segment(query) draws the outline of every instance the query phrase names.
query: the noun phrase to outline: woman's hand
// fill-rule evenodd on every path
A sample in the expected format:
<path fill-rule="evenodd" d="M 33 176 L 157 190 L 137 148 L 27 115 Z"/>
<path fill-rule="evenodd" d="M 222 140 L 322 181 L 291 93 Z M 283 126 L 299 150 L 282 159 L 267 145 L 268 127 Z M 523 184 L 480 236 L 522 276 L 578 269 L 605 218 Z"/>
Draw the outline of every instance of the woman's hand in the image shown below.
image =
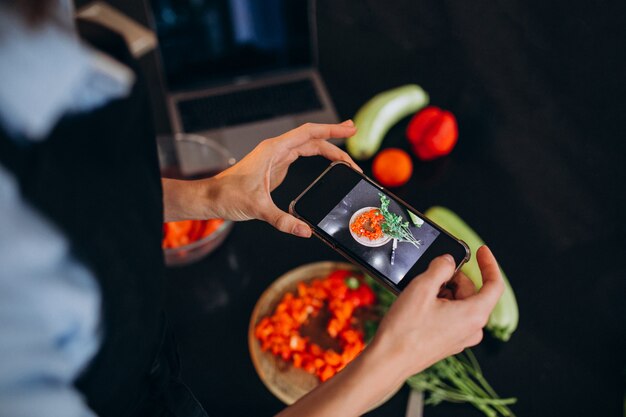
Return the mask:
<path fill-rule="evenodd" d="M 447 254 L 432 261 L 427 271 L 416 277 L 403 291 L 384 318 L 374 339 L 362 353 L 343 370 L 282 412 L 281 416 L 359 416 L 381 400 L 410 376 L 423 370 L 446 357 L 460 352 L 465 348 L 479 343 L 482 338 L 482 330 L 505 287 L 498 265 L 490 250 L 484 245 L 476 253 L 483 280 L 483 287 L 477 293 L 470 279 L 459 273 L 453 278 L 455 267 L 453 259 Z M 442 286 L 448 282 L 449 298 L 441 298 Z"/>
<path fill-rule="evenodd" d="M 374 342 L 391 351 L 401 365 L 407 377 L 446 357 L 460 352 L 467 347 L 478 344 L 484 335 L 482 330 L 504 289 L 504 285 L 498 265 L 490 250 L 484 245 L 476 253 L 483 280 L 483 287 L 477 293 L 472 282 L 461 272 L 452 278 L 455 268 L 455 262 L 449 254 L 433 259 L 427 271 L 417 277 L 405 288 L 381 323 Z"/>
<path fill-rule="evenodd" d="M 164 180 L 165 221 L 191 219 L 221 218 L 238 221 L 257 219 L 266 221 L 281 231 L 303 237 L 311 237 L 310 228 L 303 222 L 278 208 L 272 200 L 270 193 L 282 183 L 291 164 L 300 157 L 320 155 L 332 161 L 345 161 L 360 172 L 360 169 L 348 155 L 333 144 L 328 143 L 326 139 L 349 137 L 356 132 L 353 122 L 349 120 L 340 124 L 319 124 L 307 123 L 278 137 L 263 141 L 254 150 L 233 166 L 210 179 L 194 181 L 182 181 Z"/>

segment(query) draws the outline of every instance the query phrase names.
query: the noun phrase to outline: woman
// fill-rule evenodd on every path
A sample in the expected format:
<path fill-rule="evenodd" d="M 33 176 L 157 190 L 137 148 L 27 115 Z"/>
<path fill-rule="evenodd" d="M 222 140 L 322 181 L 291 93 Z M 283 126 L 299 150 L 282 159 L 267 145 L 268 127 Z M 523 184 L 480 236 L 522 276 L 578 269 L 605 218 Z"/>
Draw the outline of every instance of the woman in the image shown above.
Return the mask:
<path fill-rule="evenodd" d="M 81 25 L 79 41 L 68 2 L 24 0 L 0 4 L 0 247 L 0 415 L 24 416 L 51 414 L 70 416 L 206 416 L 202 407 L 180 379 L 175 345 L 162 311 L 163 258 L 160 246 L 162 221 L 219 217 L 239 221 L 255 219 L 266 221 L 280 231 L 306 238 L 312 234 L 307 225 L 276 207 L 269 193 L 284 180 L 289 165 L 301 156 L 322 155 L 330 160 L 343 160 L 358 169 L 347 154 L 325 140 L 351 136 L 357 131 L 351 121 L 333 125 L 308 124 L 263 142 L 237 164 L 213 178 L 199 181 L 160 180 L 154 140 L 141 78 L 120 37 L 94 25 Z M 484 284 L 479 294 L 464 274 L 454 275 L 454 261 L 447 255 L 434 260 L 428 270 L 406 288 L 382 323 L 375 338 L 362 354 L 341 372 L 280 414 L 285 415 L 360 415 L 413 374 L 482 340 L 482 328 L 504 288 L 497 263 L 486 247 L 477 253 Z M 453 284 L 447 298 L 439 298 L 441 287 L 452 278 Z"/>

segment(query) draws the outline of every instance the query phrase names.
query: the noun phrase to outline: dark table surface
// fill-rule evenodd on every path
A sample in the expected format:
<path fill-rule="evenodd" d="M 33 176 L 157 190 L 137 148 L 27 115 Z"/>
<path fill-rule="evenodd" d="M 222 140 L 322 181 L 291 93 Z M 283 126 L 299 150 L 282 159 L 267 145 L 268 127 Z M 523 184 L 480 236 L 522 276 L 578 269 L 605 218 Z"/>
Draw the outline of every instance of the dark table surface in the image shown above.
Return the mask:
<path fill-rule="evenodd" d="M 352 2 L 323 0 L 318 2 L 321 70 L 341 115 L 349 118 L 367 98 L 384 89 L 411 82 L 420 83 L 431 95 L 431 102 L 455 112 L 460 126 L 459 145 L 449 157 L 429 163 L 417 162 L 411 182 L 394 191 L 421 211 L 435 204 L 447 206 L 461 215 L 490 245 L 510 279 L 520 306 L 520 326 L 509 342 L 503 344 L 488 337 L 475 350 L 488 380 L 502 396 L 516 396 L 520 400 L 513 408 L 518 416 L 618 416 L 623 407 L 626 342 L 625 274 L 621 266 L 626 254 L 623 141 L 625 134 L 623 118 L 626 68 L 618 58 L 625 38 L 623 3 L 611 1 L 601 8 L 561 2 L 471 2 L 472 6 L 443 1 Z M 197 264 L 168 271 L 168 306 L 180 343 L 184 377 L 212 416 L 272 415 L 284 406 L 263 386 L 254 369 L 248 352 L 247 335 L 250 314 L 261 292 L 282 273 L 308 262 L 342 259 L 315 238 L 305 240 L 281 234 L 262 222 L 237 223 L 223 246 Z M 273 196 L 282 209 L 327 165 L 323 159 L 298 160 Z M 443 404 L 425 409 L 425 416 L 481 416 L 469 405 Z M 406 387 L 371 416 L 403 416 L 409 391 Z M 383 145 L 408 149 L 403 135 L 406 119 L 390 131 Z M 370 175 L 370 161 L 361 164 Z"/>

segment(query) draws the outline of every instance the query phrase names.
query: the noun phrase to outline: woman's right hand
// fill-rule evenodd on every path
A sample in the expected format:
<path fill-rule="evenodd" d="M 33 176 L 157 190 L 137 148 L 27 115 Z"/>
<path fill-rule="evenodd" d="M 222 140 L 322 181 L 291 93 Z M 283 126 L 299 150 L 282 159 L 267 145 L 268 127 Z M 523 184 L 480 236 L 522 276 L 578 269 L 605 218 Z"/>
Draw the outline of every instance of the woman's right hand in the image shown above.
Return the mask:
<path fill-rule="evenodd" d="M 483 287 L 477 292 L 469 279 L 461 273 L 454 275 L 455 265 L 453 260 L 444 255 L 433 260 L 427 270 L 415 278 L 403 291 L 384 318 L 374 339 L 360 355 L 340 372 L 280 413 L 280 417 L 303 416 L 311 417 L 352 416 L 362 415 L 389 394 L 410 376 L 423 370 L 444 358 L 480 342 L 483 328 L 504 289 L 504 284 L 497 262 L 488 248 L 484 246 L 477 251 L 477 258 L 483 279 Z M 442 292 L 442 286 L 449 281 L 448 289 Z"/>
<path fill-rule="evenodd" d="M 482 330 L 504 289 L 504 284 L 499 267 L 490 249 L 483 245 L 476 254 L 483 280 L 483 287 L 477 293 L 472 282 L 461 272 L 453 277 L 455 266 L 453 258 L 449 255 L 440 256 L 432 261 L 427 271 L 415 278 L 403 291 L 382 321 L 373 343 L 378 348 L 388 351 L 388 357 L 393 358 L 398 367 L 405 370 L 407 377 L 416 373 L 446 357 L 461 352 L 464 348 L 478 344 L 482 339 L 483 334 Z M 452 283 L 452 296 L 442 297 L 441 289 L 448 282 Z"/>

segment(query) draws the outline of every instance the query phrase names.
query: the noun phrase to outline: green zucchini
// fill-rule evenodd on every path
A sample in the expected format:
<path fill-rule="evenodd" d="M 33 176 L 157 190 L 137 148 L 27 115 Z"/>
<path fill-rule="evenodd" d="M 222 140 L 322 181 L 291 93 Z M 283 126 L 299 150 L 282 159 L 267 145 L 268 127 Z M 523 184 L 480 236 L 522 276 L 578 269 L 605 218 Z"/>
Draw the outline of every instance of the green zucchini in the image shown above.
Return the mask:
<path fill-rule="evenodd" d="M 436 206 L 429 209 L 425 212 L 425 216 L 443 228 L 455 237 L 464 241 L 469 247 L 473 256 L 461 269 L 472 281 L 478 289 L 482 286 L 482 276 L 475 256 L 474 256 L 479 247 L 484 245 L 484 241 L 458 216 L 454 212 L 444 207 Z M 516 298 L 512 288 L 503 270 L 502 274 L 505 284 L 505 290 L 490 316 L 486 328 L 495 337 L 503 341 L 507 341 L 518 326 L 519 314 Z"/>
<path fill-rule="evenodd" d="M 346 148 L 353 158 L 360 160 L 371 158 L 379 149 L 388 130 L 403 118 L 416 112 L 428 104 L 430 96 L 420 87 L 414 83 L 388 90 L 378 94 L 363 105 L 358 111 L 353 120 L 358 129 L 357 133 L 346 140 Z"/>

